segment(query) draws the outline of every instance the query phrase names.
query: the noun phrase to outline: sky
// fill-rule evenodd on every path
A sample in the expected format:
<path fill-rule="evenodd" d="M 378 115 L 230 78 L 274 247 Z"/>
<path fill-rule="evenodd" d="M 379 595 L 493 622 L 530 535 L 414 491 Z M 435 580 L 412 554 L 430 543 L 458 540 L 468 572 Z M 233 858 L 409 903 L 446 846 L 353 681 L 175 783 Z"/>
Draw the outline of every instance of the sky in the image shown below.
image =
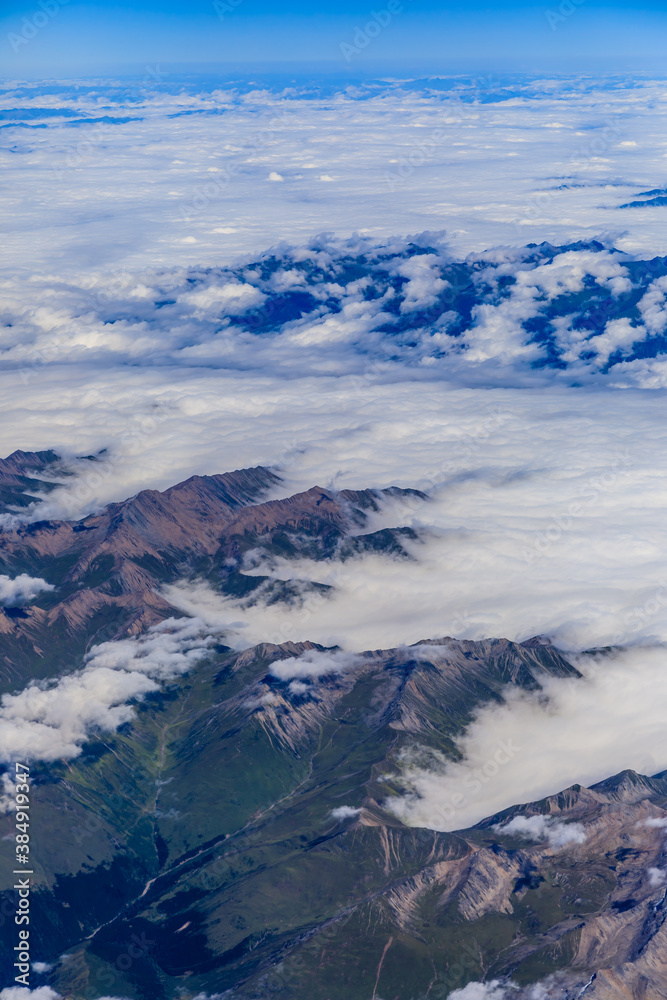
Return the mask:
<path fill-rule="evenodd" d="M 277 6 L 264 0 L 201 0 L 161 3 L 152 0 L 82 3 L 70 0 L 5 0 L 0 17 L 2 76 L 20 78 L 55 75 L 73 77 L 83 74 L 137 72 L 156 62 L 180 68 L 218 70 L 240 64 L 249 69 L 278 65 L 317 64 L 319 71 L 355 73 L 374 72 L 453 72 L 468 69 L 569 72 L 586 68 L 608 72 L 661 69 L 667 33 L 667 15 L 662 4 L 645 0 L 635 5 L 600 0 L 546 0 L 536 3 L 437 3 L 430 0 L 391 0 L 310 4 L 293 2 Z"/>

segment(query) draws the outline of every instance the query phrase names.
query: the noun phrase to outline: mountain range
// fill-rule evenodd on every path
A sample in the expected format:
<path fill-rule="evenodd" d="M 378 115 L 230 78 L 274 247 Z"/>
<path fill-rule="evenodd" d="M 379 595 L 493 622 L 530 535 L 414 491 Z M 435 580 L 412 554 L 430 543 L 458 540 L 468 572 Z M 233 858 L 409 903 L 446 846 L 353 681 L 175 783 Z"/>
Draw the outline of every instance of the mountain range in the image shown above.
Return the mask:
<path fill-rule="evenodd" d="M 650 998 L 667 996 L 665 843 L 667 772 L 648 777 L 627 770 L 587 789 L 577 784 L 537 802 L 516 804 L 468 829 L 456 830 L 455 801 L 448 833 L 409 825 L 401 819 L 406 765 L 417 760 L 435 771 L 461 759 L 460 740 L 482 706 L 500 705 L 511 691 L 540 692 L 553 678 L 579 679 L 577 665 L 542 636 L 519 643 L 500 638 L 474 642 L 444 636 L 401 647 L 351 652 L 310 642 L 263 643 L 234 649 L 219 629 L 192 665 L 129 701 L 131 712 L 116 725 L 93 728 L 77 754 L 31 762 L 34 855 L 33 948 L 42 963 L 39 980 L 70 1000 L 127 997 L 133 1000 L 188 1000 L 209 996 L 249 1000 L 446 1000 L 450 993 L 477 981 L 516 997 Z M 0 532 L 0 572 L 9 578 L 36 573 L 46 587 L 38 595 L 0 610 L 3 708 L 15 693 L 32 688 L 45 692 L 82 669 L 87 657 L 181 627 L 183 615 L 161 592 L 165 584 L 203 579 L 224 599 L 275 602 L 297 609 L 304 598 L 304 581 L 271 579 L 248 572 L 248 555 L 259 548 L 284 558 L 345 559 L 380 550 L 400 560 L 413 558 L 403 542 L 417 538 L 412 528 L 374 529 L 372 516 L 392 502 L 428 503 L 420 491 L 313 489 L 278 500 L 279 475 L 266 467 L 192 478 L 163 492 L 147 490 L 77 521 L 38 520 L 40 502 L 69 467 L 53 452 L 15 453 L 0 463 L 0 495 L 5 513 L 23 517 Z M 531 751 L 518 738 L 503 745 L 483 773 L 471 774 L 461 794 L 484 802 L 484 788 L 510 756 Z M 1 872 L 11 872 L 13 816 L 6 814 Z M 3 900 L 13 903 L 11 875 L 3 875 Z M 1 956 L 3 978 L 12 981 L 11 956 Z"/>

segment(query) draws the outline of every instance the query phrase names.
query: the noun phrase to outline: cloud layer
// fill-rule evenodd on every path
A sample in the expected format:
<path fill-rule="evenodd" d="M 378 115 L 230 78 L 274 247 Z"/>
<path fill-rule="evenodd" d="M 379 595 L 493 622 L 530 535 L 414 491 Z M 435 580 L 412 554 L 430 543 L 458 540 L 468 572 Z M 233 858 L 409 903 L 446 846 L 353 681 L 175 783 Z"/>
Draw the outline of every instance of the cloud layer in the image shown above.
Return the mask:
<path fill-rule="evenodd" d="M 301 243 L 317 231 L 357 232 L 360 227 L 375 237 L 447 228 L 462 254 L 501 244 L 523 244 L 537 238 L 560 242 L 615 230 L 625 232 L 623 248 L 665 252 L 660 208 L 620 207 L 664 186 L 664 86 L 660 80 L 618 78 L 603 84 L 589 79 L 452 78 L 299 85 L 293 78 L 271 85 L 174 80 L 162 69 L 139 83 L 79 81 L 77 86 L 4 84 L 4 167 L 12 197 L 5 211 L 7 235 L 3 249 L 9 265 L 51 274 L 66 269 L 134 270 L 148 261 L 210 263 L 284 240 Z"/>
<path fill-rule="evenodd" d="M 589 786 L 628 768 L 649 775 L 667 769 L 667 737 L 663 722 L 667 708 L 667 648 L 637 648 L 602 657 L 579 657 L 575 663 L 584 675 L 584 680 L 548 680 L 541 695 L 508 691 L 503 705 L 483 708 L 458 744 L 464 758 L 455 764 L 438 757 L 428 769 L 406 756 L 402 770 L 407 793 L 403 798 L 387 800 L 387 806 L 407 824 L 445 831 L 465 828 L 514 805 L 533 802 L 576 783 Z M 556 846 L 566 843 L 569 836 L 583 832 L 536 816 L 512 820 L 512 827 L 504 832 L 540 836 Z"/>

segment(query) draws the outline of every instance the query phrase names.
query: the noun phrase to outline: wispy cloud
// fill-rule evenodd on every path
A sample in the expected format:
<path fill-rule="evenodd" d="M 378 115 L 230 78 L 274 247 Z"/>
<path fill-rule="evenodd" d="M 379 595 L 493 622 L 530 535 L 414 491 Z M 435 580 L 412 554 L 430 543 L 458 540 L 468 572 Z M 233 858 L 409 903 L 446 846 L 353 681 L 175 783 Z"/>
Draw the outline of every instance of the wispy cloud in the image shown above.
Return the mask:
<path fill-rule="evenodd" d="M 152 628 L 142 636 L 94 646 L 86 658 L 86 666 L 53 682 L 33 683 L 17 694 L 3 695 L 0 704 L 0 759 L 6 762 L 12 761 L 72 759 L 79 755 L 85 742 L 96 734 L 112 732 L 134 717 L 133 701 L 142 700 L 148 693 L 158 691 L 162 684 L 186 672 L 208 655 L 216 635 L 200 621 L 189 619 L 170 619 Z"/>

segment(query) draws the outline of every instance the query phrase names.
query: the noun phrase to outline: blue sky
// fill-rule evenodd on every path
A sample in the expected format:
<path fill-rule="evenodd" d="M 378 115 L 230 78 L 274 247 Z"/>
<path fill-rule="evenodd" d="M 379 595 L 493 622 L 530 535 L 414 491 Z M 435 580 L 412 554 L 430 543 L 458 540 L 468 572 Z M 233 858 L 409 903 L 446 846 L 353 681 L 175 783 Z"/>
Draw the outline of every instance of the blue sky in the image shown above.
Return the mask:
<path fill-rule="evenodd" d="M 645 0 L 637 6 L 605 0 L 546 0 L 537 3 L 439 2 L 432 0 L 346 0 L 309 4 L 292 0 L 279 4 L 265 0 L 150 0 L 84 3 L 73 0 L 4 0 L 0 22 L 3 77 L 70 76 L 112 72 L 140 72 L 155 62 L 192 69 L 204 65 L 223 68 L 239 62 L 254 66 L 276 62 L 317 62 L 325 68 L 364 72 L 497 70 L 540 71 L 661 69 L 667 36 L 667 15 L 662 4 Z"/>

